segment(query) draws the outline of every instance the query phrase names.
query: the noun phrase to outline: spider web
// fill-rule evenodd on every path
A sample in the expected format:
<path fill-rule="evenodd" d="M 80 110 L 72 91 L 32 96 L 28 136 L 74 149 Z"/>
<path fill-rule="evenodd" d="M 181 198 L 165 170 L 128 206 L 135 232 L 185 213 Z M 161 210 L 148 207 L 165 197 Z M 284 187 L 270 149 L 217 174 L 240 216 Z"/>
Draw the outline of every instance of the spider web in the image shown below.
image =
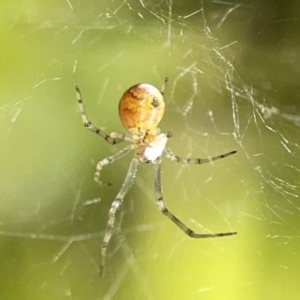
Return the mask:
<path fill-rule="evenodd" d="M 0 299 L 239 299 L 246 293 L 249 299 L 298 299 L 299 291 L 299 171 L 299 68 L 299 4 L 291 1 L 282 4 L 271 1 L 142 1 L 53 1 L 41 4 L 33 0 L 18 5 L 8 2 L 2 4 L 1 29 L 3 40 L 1 65 L 2 85 L 0 102 L 1 142 L 0 234 L 2 265 Z M 165 96 L 166 113 L 159 127 L 164 133 L 171 129 L 174 135 L 167 144 L 175 154 L 185 157 L 209 157 L 237 150 L 235 155 L 213 163 L 200 166 L 163 162 L 163 189 L 166 206 L 187 225 L 197 232 L 217 232 L 238 231 L 238 236 L 214 239 L 196 240 L 188 238 L 156 208 L 152 167 L 149 163 L 140 166 L 135 180 L 117 216 L 117 225 L 108 250 L 105 278 L 99 278 L 100 248 L 107 220 L 109 208 L 125 177 L 130 161 L 130 156 L 106 167 L 101 174 L 103 179 L 112 183 L 110 188 L 101 188 L 92 180 L 97 162 L 121 149 L 125 145 L 111 146 L 82 127 L 73 86 L 77 83 L 81 88 L 88 117 L 94 124 L 107 132 L 116 131 L 124 132 L 117 114 L 118 99 L 127 88 L 139 82 L 148 82 L 160 88 L 168 75 L 169 81 Z"/>

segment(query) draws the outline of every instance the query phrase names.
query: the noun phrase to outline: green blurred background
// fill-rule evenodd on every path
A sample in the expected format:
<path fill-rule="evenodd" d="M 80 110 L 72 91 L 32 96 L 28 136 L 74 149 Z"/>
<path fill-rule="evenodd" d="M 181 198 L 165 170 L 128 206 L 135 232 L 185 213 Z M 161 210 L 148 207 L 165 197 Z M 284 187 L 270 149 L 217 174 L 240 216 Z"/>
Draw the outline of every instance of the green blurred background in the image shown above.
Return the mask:
<path fill-rule="evenodd" d="M 296 1 L 137 1 L 85 1 L 73 0 L 44 2 L 32 1 L 2 1 L 0 11 L 1 50 L 0 63 L 1 86 L 0 93 L 0 250 L 0 299 L 264 299 L 299 299 L 300 242 L 299 237 L 299 171 L 300 55 L 299 22 L 300 4 Z M 166 114 L 159 127 L 165 132 L 172 129 L 174 137 L 169 141 L 169 147 L 180 156 L 206 157 L 237 150 L 236 155 L 214 163 L 201 166 L 187 166 L 165 161 L 163 165 L 163 189 L 167 207 L 196 232 L 216 232 L 239 231 L 237 236 L 218 239 L 194 240 L 187 237 L 159 212 L 155 202 L 152 165 L 142 165 L 118 215 L 116 230 L 108 249 L 106 275 L 99 279 L 100 248 L 110 206 L 124 179 L 130 160 L 129 156 L 105 168 L 101 178 L 114 184 L 109 188 L 100 188 L 92 179 L 98 160 L 114 153 L 125 145 L 111 146 L 82 126 L 74 89 L 75 83 L 81 88 L 88 117 L 95 124 L 107 132 L 123 130 L 117 111 L 118 102 L 123 92 L 134 83 L 145 82 L 161 87 L 167 75 L 170 79 L 166 94 Z"/>

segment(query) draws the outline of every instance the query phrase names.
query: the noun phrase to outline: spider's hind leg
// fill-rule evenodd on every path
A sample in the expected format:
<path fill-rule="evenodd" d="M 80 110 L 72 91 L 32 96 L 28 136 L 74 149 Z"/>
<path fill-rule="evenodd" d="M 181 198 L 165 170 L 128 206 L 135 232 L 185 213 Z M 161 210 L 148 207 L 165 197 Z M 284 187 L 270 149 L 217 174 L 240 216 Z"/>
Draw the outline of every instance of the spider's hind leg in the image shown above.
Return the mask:
<path fill-rule="evenodd" d="M 223 154 L 206 158 L 186 158 L 175 155 L 170 149 L 165 149 L 165 154 L 166 158 L 172 161 L 180 162 L 184 163 L 193 164 L 202 164 L 211 162 L 225 158 L 234 154 L 238 152 L 237 151 L 233 151 Z"/>
<path fill-rule="evenodd" d="M 100 174 L 103 167 L 104 166 L 105 166 L 112 163 L 118 159 L 124 156 L 132 150 L 132 145 L 130 145 L 125 148 L 121 150 L 115 154 L 111 156 L 105 158 L 99 162 L 98 163 L 96 169 L 96 171 L 94 175 L 94 179 L 99 185 L 103 186 L 107 185 L 106 186 L 112 185 L 110 183 L 101 181 L 100 178 Z"/>
<path fill-rule="evenodd" d="M 102 137 L 105 141 L 112 145 L 117 144 L 124 141 L 125 139 L 121 138 L 124 136 L 121 134 L 120 135 L 115 137 L 111 137 L 111 134 L 107 134 L 103 131 L 94 125 L 93 124 L 93 123 L 89 121 L 86 115 L 83 103 L 82 95 L 80 90 L 78 86 L 77 85 L 75 86 L 79 108 L 81 115 L 83 125 L 91 131 Z"/>

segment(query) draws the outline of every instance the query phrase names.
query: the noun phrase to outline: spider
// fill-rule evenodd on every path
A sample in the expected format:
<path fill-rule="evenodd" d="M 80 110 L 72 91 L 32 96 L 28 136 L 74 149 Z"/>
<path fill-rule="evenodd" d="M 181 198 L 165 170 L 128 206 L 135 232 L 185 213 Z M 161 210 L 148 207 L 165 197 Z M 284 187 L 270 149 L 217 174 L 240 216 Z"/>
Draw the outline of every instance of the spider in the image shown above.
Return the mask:
<path fill-rule="evenodd" d="M 159 210 L 179 227 L 184 233 L 193 238 L 209 238 L 235 235 L 238 232 L 212 233 L 196 233 L 188 227 L 181 221 L 170 211 L 165 206 L 162 194 L 161 173 L 161 164 L 163 155 L 168 159 L 172 161 L 193 164 L 202 164 L 225 158 L 236 153 L 238 151 L 233 151 L 217 156 L 206 158 L 184 158 L 176 155 L 166 148 L 167 140 L 172 136 L 171 132 L 161 133 L 157 127 L 163 116 L 165 108 L 164 97 L 164 92 L 169 78 L 166 78 L 161 91 L 149 84 L 145 83 L 136 84 L 128 89 L 123 95 L 119 103 L 119 114 L 121 121 L 127 132 L 125 134 L 117 132 L 112 132 L 108 134 L 92 124 L 87 118 L 83 104 L 81 92 L 78 86 L 76 86 L 76 92 L 83 125 L 93 132 L 97 134 L 110 144 L 114 145 L 126 141 L 131 142 L 128 146 L 111 156 L 102 159 L 97 165 L 94 180 L 101 185 L 110 185 L 110 183 L 101 181 L 100 174 L 103 167 L 114 162 L 127 154 L 133 150 L 134 156 L 131 162 L 126 176 L 122 186 L 116 197 L 112 203 L 109 212 L 107 227 L 104 235 L 101 250 L 100 277 L 104 272 L 107 247 L 112 236 L 116 213 L 121 205 L 126 194 L 134 179 L 139 163 L 152 163 L 154 166 L 154 181 L 156 202 Z"/>

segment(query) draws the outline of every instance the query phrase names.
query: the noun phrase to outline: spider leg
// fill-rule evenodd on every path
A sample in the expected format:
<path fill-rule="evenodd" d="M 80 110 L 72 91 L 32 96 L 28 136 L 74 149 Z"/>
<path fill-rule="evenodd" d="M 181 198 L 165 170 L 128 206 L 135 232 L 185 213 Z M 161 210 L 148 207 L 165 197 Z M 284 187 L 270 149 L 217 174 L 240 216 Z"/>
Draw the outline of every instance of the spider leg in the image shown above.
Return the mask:
<path fill-rule="evenodd" d="M 164 95 L 166 87 L 167 87 L 169 79 L 170 78 L 166 77 L 163 85 L 161 90 L 161 94 Z"/>
<path fill-rule="evenodd" d="M 191 164 L 202 164 L 211 162 L 217 160 L 225 158 L 236 153 L 237 153 L 237 151 L 233 151 L 223 154 L 220 155 L 207 158 L 186 158 L 180 157 L 176 155 L 169 149 L 165 149 L 165 154 L 166 158 L 172 161 L 181 162 Z"/>
<path fill-rule="evenodd" d="M 125 135 L 120 133 L 117 133 L 113 132 L 112 134 L 114 137 L 105 133 L 105 132 L 100 129 L 92 124 L 87 118 L 84 107 L 81 92 L 78 86 L 76 85 L 75 87 L 80 111 L 82 119 L 83 125 L 89 129 L 91 131 L 97 134 L 103 138 L 104 140 L 110 144 L 117 144 L 125 140 Z"/>
<path fill-rule="evenodd" d="M 129 152 L 132 150 L 132 145 L 130 145 L 125 148 L 121 150 L 115 154 L 111 156 L 107 157 L 97 163 L 96 171 L 94 175 L 94 179 L 98 184 L 102 186 L 106 185 L 107 186 L 111 185 L 110 183 L 101 181 L 100 178 L 100 174 L 103 167 L 114 162 L 116 160 L 124 156 Z"/>
<path fill-rule="evenodd" d="M 101 250 L 100 276 L 103 276 L 105 264 L 106 253 L 109 242 L 113 233 L 113 229 L 115 220 L 116 213 L 119 208 L 120 207 L 127 192 L 132 183 L 135 176 L 136 172 L 139 162 L 138 158 L 134 157 L 131 162 L 130 166 L 123 184 L 121 188 L 111 206 L 109 213 L 109 217 L 105 234 L 103 240 Z"/>
<path fill-rule="evenodd" d="M 137 135 L 133 135 L 129 133 L 125 134 L 117 132 L 111 132 L 109 135 L 110 138 L 112 139 L 124 141 L 128 141 L 133 143 L 139 140 L 141 138 Z"/>
<path fill-rule="evenodd" d="M 234 235 L 238 233 L 236 232 L 217 233 L 207 234 L 202 234 L 196 233 L 189 228 L 183 223 L 172 213 L 165 207 L 163 198 L 162 194 L 161 177 L 161 157 L 159 157 L 154 165 L 155 174 L 154 178 L 155 184 L 155 193 L 156 197 L 157 205 L 161 212 L 177 225 L 184 233 L 193 238 L 207 238 L 220 237 Z"/>

